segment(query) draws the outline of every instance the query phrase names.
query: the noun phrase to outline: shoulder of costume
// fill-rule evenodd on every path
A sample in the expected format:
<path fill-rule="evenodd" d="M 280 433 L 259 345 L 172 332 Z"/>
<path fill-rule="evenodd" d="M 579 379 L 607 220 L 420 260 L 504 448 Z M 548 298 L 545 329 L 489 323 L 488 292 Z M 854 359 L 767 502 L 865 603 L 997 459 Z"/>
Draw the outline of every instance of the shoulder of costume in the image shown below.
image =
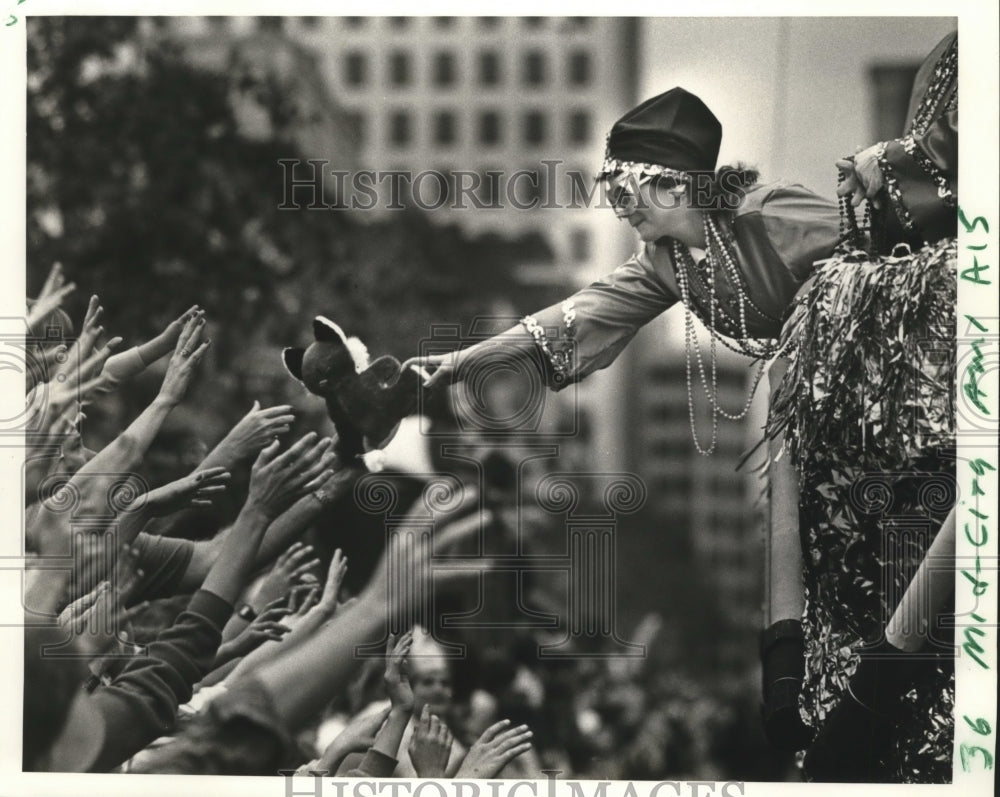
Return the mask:
<path fill-rule="evenodd" d="M 836 208 L 836 203 L 832 200 L 821 196 L 803 185 L 786 181 L 776 181 L 772 182 L 754 185 L 747 190 L 741 204 L 734 212 L 734 218 L 754 213 L 767 213 L 768 205 L 784 205 L 789 202 L 813 205 L 817 203 Z"/>

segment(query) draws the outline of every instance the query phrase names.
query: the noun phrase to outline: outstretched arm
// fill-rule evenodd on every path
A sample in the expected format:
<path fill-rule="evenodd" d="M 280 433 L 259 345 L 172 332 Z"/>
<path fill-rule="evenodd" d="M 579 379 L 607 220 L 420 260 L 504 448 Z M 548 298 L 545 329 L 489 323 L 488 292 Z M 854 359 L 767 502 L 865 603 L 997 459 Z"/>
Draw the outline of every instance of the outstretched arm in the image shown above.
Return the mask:
<path fill-rule="evenodd" d="M 235 602 L 254 569 L 258 547 L 267 528 L 284 506 L 301 495 L 316 488 L 332 458 L 329 452 L 331 442 L 327 437 L 319 441 L 314 433 L 308 433 L 283 454 L 278 454 L 279 444 L 277 440 L 261 452 L 252 470 L 250 494 L 231 533 L 227 536 L 219 555 L 205 579 L 202 589 L 209 591 L 230 603 Z"/>
<path fill-rule="evenodd" d="M 81 492 L 85 506 L 105 507 L 109 489 L 117 482 L 134 471 L 169 414 L 182 398 L 195 370 L 209 345 L 209 341 L 201 342 L 200 336 L 204 321 L 202 315 L 189 320 L 179 340 L 157 397 L 121 435 L 90 459 L 71 479 L 70 487 Z M 27 532 L 37 539 L 40 549 L 47 553 L 64 553 L 68 542 L 68 513 L 58 512 L 43 503 L 34 522 Z"/>
<path fill-rule="evenodd" d="M 263 568 L 273 561 L 297 539 L 301 536 L 323 511 L 328 504 L 338 500 L 352 489 L 355 482 L 362 471 L 355 466 L 334 469 L 312 493 L 303 496 L 271 523 L 258 550 L 255 564 L 257 569 Z M 222 545 L 231 532 L 230 528 L 221 532 L 213 540 L 197 543 L 190 563 L 183 577 L 182 586 L 189 588 L 200 583 L 217 557 Z M 336 460 L 331 467 L 336 468 Z"/>
<path fill-rule="evenodd" d="M 188 321 L 200 311 L 198 305 L 194 305 L 169 324 L 155 337 L 126 351 L 113 355 L 104 365 L 103 372 L 119 383 L 134 377 L 143 371 L 149 366 L 173 350 Z"/>
<path fill-rule="evenodd" d="M 218 466 L 230 469 L 244 460 L 255 455 L 276 437 L 289 431 L 295 419 L 291 405 L 280 405 L 262 409 L 259 402 L 255 401 L 251 409 L 226 435 L 205 458 L 201 464 L 202 468 L 214 467 Z"/>
<path fill-rule="evenodd" d="M 447 354 L 414 357 L 402 364 L 404 368 L 414 366 L 434 370 L 424 385 L 431 386 L 464 379 L 502 352 L 504 357 L 538 351 L 537 359 L 550 387 L 558 390 L 610 365 L 624 349 L 640 328 L 677 302 L 677 297 L 654 266 L 652 259 L 656 251 L 655 246 L 648 245 L 613 272 L 579 291 L 568 299 L 524 318 L 522 322 L 500 334 L 463 350 Z"/>

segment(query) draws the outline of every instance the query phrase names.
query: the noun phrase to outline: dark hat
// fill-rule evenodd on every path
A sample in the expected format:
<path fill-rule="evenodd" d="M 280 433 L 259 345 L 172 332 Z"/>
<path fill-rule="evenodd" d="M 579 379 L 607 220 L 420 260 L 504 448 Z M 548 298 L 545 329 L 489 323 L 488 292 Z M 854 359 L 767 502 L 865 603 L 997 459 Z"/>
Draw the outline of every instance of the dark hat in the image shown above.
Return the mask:
<path fill-rule="evenodd" d="M 652 164 L 683 172 L 715 170 L 722 134 L 721 124 L 708 107 L 696 96 L 678 86 L 644 102 L 628 112 L 614 124 L 608 137 L 605 164 L 601 175 L 622 171 L 620 164 Z"/>

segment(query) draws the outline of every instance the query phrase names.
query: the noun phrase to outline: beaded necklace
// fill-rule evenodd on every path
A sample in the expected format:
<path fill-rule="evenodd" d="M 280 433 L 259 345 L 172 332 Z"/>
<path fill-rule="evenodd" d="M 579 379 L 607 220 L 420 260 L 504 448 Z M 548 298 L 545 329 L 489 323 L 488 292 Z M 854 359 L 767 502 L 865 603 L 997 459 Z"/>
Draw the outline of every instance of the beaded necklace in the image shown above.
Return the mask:
<path fill-rule="evenodd" d="M 747 305 L 768 320 L 778 321 L 762 311 L 751 298 L 737 264 L 734 242 L 723 235 L 711 214 L 705 213 L 703 217 L 706 246 L 707 273 L 704 277 L 709 293 L 710 370 L 711 378 L 709 382 L 695 326 L 689 275 L 698 275 L 698 267 L 687 247 L 673 239 L 672 248 L 681 300 L 685 308 L 685 362 L 690 425 L 696 450 L 704 456 L 711 455 L 718 444 L 718 415 L 731 420 L 740 420 L 746 416 L 764 372 L 766 361 L 778 356 L 784 348 L 775 340 L 756 340 L 749 335 L 746 318 Z M 718 398 L 717 355 L 717 340 L 733 351 L 760 361 L 746 400 L 739 411 L 731 413 L 721 407 Z M 706 449 L 702 445 L 696 432 L 691 360 L 694 353 L 700 379 L 711 409 L 712 427 L 710 444 Z M 716 296 L 717 262 L 722 264 L 722 271 L 735 292 L 738 318 L 727 316 Z M 727 327 L 737 330 L 739 336 L 733 344 L 719 330 L 720 320 L 725 322 Z M 722 314 L 722 319 L 718 318 L 717 311 Z"/>

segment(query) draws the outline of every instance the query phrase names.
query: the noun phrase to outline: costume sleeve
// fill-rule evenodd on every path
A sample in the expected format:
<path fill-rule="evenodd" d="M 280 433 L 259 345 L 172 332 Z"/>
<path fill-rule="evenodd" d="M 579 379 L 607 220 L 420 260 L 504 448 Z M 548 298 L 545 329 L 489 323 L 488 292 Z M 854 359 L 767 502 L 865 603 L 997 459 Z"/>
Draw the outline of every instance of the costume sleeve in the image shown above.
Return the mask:
<path fill-rule="evenodd" d="M 958 163 L 958 108 L 948 111 L 930 124 L 923 134 L 912 133 L 899 139 L 885 143 L 878 151 L 878 161 L 887 195 L 899 221 L 908 235 L 917 235 L 929 242 L 955 236 L 957 221 L 956 206 Z"/>
<path fill-rule="evenodd" d="M 106 361 L 102 370 L 102 375 L 107 375 L 119 381 L 125 381 L 132 378 L 146 369 L 147 365 L 142 359 L 138 347 L 133 347 L 126 351 L 115 354 Z"/>
<path fill-rule="evenodd" d="M 522 323 L 538 345 L 548 384 L 553 390 L 559 390 L 611 364 L 640 329 L 679 300 L 654 270 L 652 258 L 655 247 L 648 243 L 644 248 L 609 275 L 580 290 L 568 299 L 525 318 Z"/>
<path fill-rule="evenodd" d="M 908 237 L 932 243 L 946 237 L 955 237 L 957 228 L 958 123 L 957 92 L 958 44 L 956 31 L 943 38 L 921 65 L 915 78 L 909 106 L 907 134 L 901 138 L 883 143 L 877 149 L 878 162 L 889 203 Z"/>
<path fill-rule="evenodd" d="M 129 606 L 145 601 L 171 597 L 177 594 L 184 575 L 192 559 L 194 550 L 194 542 L 186 539 L 156 536 L 141 531 L 131 545 L 137 557 L 136 567 L 143 571 L 143 577 L 137 586 L 126 597 Z"/>
<path fill-rule="evenodd" d="M 232 612 L 231 604 L 208 591 L 200 590 L 193 595 L 186 611 L 149 646 L 145 654 L 132 660 L 109 686 L 98 688 L 90 697 L 104 721 L 104 741 L 99 754 L 88 771 L 109 771 L 157 738 L 173 729 L 179 705 L 191 699 L 193 686 L 211 669 L 221 638 L 221 631 Z"/>
<path fill-rule="evenodd" d="M 294 771 L 303 758 L 292 735 L 284 726 L 275 708 L 272 696 L 256 677 L 251 676 L 240 680 L 188 722 L 172 741 L 143 755 L 142 760 L 132 771 L 139 773 L 262 776 L 273 776 L 282 771 Z"/>
<path fill-rule="evenodd" d="M 764 236 L 740 236 L 740 245 L 745 255 L 744 272 L 756 295 L 783 297 L 787 288 L 771 282 L 788 275 L 797 286 L 811 276 L 816 262 L 831 257 L 841 238 L 839 209 L 836 203 L 818 195 L 801 185 L 788 183 L 777 183 L 760 198 L 760 222 L 763 226 Z M 752 225 L 758 223 L 753 212 L 740 216 L 740 225 Z M 763 249 L 753 253 L 753 241 L 766 241 L 771 250 L 769 254 Z M 782 312 L 786 309 L 787 297 L 778 301 Z M 780 263 L 784 269 L 773 268 Z"/>

